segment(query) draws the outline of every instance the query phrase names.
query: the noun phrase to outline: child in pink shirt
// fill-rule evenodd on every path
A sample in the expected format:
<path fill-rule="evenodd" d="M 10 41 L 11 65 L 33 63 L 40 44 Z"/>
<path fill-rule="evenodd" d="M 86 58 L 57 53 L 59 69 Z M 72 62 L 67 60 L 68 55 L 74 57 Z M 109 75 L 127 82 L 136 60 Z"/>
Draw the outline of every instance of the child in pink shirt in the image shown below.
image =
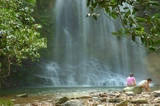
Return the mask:
<path fill-rule="evenodd" d="M 127 86 L 132 87 L 132 86 L 136 86 L 136 82 L 135 78 L 134 78 L 132 73 L 130 73 L 130 75 L 127 79 Z"/>

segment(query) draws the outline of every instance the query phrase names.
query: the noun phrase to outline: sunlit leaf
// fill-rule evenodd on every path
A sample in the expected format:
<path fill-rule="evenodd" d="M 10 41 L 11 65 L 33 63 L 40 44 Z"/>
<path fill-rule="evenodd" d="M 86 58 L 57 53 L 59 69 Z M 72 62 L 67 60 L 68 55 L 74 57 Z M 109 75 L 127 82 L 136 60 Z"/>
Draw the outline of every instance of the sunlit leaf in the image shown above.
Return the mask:
<path fill-rule="evenodd" d="M 112 32 L 112 35 L 119 35 L 115 32 Z"/>

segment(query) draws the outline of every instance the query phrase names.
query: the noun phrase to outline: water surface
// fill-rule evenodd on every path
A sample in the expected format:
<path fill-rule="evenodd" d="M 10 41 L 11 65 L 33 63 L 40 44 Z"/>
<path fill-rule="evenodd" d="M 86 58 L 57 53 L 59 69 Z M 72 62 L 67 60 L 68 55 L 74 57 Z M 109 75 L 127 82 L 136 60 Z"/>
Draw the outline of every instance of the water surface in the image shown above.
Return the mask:
<path fill-rule="evenodd" d="M 32 87 L 20 88 L 4 89 L 0 90 L 0 94 L 1 98 L 3 96 L 11 96 L 20 94 L 24 93 L 31 94 L 51 94 L 49 95 L 53 94 L 54 95 L 59 94 L 74 93 L 82 93 L 97 92 L 109 92 L 122 91 L 122 89 L 126 86 L 120 86 L 104 87 L 106 86 L 95 87 L 91 86 L 93 87 L 86 87 L 78 86 L 80 87 L 76 86 L 78 87 Z M 151 89 L 154 90 L 159 90 L 160 88 L 160 86 L 152 86 Z"/>

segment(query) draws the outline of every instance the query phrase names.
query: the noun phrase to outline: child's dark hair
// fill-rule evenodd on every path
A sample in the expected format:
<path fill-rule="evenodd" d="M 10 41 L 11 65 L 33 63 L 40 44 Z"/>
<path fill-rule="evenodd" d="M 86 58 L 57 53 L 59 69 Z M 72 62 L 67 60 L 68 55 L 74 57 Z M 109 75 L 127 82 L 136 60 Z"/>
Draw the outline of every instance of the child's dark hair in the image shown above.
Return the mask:
<path fill-rule="evenodd" d="M 146 80 L 151 82 L 152 80 L 153 79 L 149 78 Z"/>
<path fill-rule="evenodd" d="M 133 73 L 130 73 L 130 77 L 133 77 Z"/>

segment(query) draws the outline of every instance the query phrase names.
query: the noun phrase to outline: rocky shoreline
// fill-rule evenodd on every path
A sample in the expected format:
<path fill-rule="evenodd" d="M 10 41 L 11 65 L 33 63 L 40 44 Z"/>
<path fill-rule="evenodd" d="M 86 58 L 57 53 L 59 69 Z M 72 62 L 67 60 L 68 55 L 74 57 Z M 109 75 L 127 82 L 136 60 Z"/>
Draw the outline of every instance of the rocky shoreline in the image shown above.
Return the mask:
<path fill-rule="evenodd" d="M 135 93 L 131 91 L 124 92 L 124 91 L 101 92 L 97 92 L 79 93 L 70 93 L 67 95 L 61 95 L 43 94 L 34 94 L 30 95 L 26 94 L 22 94 L 16 95 L 13 99 L 12 97 L 12 102 L 14 102 L 14 106 L 160 106 L 160 90 L 155 90 L 157 91 L 147 92 L 143 92 L 139 94 Z M 25 101 L 26 102 L 21 102 L 21 101 Z"/>

